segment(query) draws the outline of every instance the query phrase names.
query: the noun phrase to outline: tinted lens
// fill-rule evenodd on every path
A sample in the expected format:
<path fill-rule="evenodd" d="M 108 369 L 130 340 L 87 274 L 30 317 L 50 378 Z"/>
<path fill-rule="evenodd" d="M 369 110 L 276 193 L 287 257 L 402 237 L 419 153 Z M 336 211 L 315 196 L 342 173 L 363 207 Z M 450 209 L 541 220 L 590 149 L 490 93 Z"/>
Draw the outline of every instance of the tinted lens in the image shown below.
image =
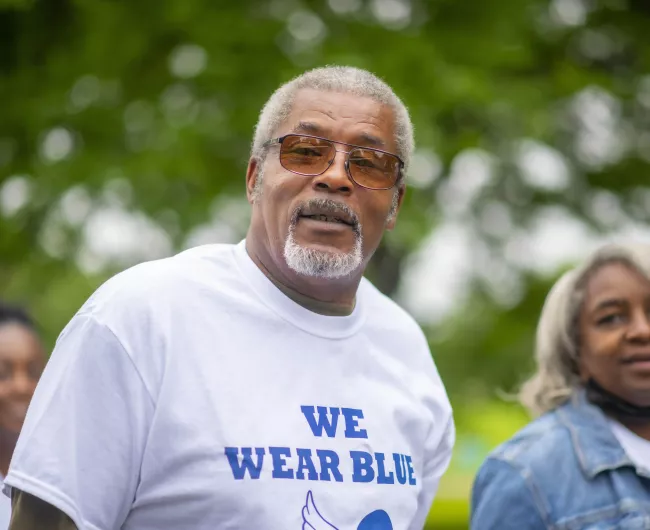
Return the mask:
<path fill-rule="evenodd" d="M 350 173 L 354 181 L 361 186 L 373 189 L 388 189 L 395 185 L 400 171 L 400 160 L 394 155 L 370 149 L 356 148 L 351 151 L 349 157 L 349 165 Z"/>
<path fill-rule="evenodd" d="M 333 158 L 334 151 L 333 146 L 329 141 L 316 138 L 293 135 L 288 135 L 282 142 L 280 153 L 280 160 L 283 167 L 290 171 L 306 175 L 317 175 L 323 173 L 329 166 Z"/>

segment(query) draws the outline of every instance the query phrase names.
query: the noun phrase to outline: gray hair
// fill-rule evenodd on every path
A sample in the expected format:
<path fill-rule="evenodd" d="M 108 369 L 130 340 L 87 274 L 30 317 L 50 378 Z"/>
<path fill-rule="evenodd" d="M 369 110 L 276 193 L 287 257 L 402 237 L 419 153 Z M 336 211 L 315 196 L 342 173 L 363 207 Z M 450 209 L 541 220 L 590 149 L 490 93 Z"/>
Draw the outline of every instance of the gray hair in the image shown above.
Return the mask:
<path fill-rule="evenodd" d="M 588 281 L 597 270 L 610 263 L 622 263 L 637 271 L 650 281 L 650 245 L 641 243 L 624 243 L 620 244 L 609 244 L 598 249 L 580 266 L 565 273 L 553 286 L 546 298 L 537 327 L 535 354 L 537 372 L 523 385 L 519 394 L 519 400 L 534 416 L 553 410 L 567 401 L 576 390 L 581 387 L 578 364 L 580 343 L 579 328 L 579 317 L 585 298 Z"/>
<path fill-rule="evenodd" d="M 300 89 L 312 89 L 329 92 L 342 92 L 370 98 L 393 109 L 395 116 L 395 138 L 398 154 L 405 164 L 404 174 L 406 173 L 414 146 L 414 135 L 413 126 L 407 109 L 401 100 L 387 84 L 372 73 L 358 68 L 341 66 L 327 66 L 308 71 L 286 83 L 275 91 L 264 106 L 259 116 L 255 131 L 251 152 L 251 156 L 261 162 L 265 156 L 263 145 L 267 140 L 271 139 L 290 114 L 295 96 Z"/>

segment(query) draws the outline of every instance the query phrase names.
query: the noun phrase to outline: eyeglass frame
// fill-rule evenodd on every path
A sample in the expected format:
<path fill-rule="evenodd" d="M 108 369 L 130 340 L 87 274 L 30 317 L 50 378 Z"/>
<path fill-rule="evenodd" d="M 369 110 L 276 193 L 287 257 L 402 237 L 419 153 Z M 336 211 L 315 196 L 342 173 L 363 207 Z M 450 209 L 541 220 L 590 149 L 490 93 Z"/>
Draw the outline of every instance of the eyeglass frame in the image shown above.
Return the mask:
<path fill-rule="evenodd" d="M 392 189 L 398 185 L 402 179 L 405 163 L 397 154 L 375 148 L 348 143 L 335 141 L 327 138 L 313 135 L 296 133 L 289 133 L 280 137 L 271 139 L 263 143 L 261 147 L 264 148 L 277 144 L 281 146 L 284 140 L 290 136 L 294 136 L 312 138 L 326 141 L 331 143 L 336 153 L 345 153 L 346 157 L 344 165 L 348 177 L 353 183 L 362 188 L 372 190 L 388 190 Z M 397 178 L 390 187 L 374 188 L 365 186 L 357 182 L 351 175 L 349 164 L 349 159 L 350 153 L 353 149 L 347 151 L 336 149 L 336 144 L 342 145 L 354 148 L 364 149 L 382 153 L 393 156 L 399 161 Z M 312 174 L 303 173 L 289 169 L 282 165 L 281 156 L 280 161 L 283 168 L 297 175 L 313 177 L 324 174 L 334 163 L 336 156 L 335 155 L 324 170 L 320 173 Z"/>

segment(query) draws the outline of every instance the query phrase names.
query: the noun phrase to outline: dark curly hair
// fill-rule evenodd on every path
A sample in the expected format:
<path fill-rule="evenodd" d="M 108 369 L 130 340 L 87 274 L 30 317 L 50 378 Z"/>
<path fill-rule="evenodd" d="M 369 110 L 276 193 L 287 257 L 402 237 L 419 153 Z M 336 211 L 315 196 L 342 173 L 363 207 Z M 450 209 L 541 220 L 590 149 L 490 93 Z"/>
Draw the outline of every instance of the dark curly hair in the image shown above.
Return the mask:
<path fill-rule="evenodd" d="M 36 326 L 34 321 L 24 308 L 1 301 L 0 302 L 0 325 L 14 323 L 19 324 L 33 331 L 36 331 Z"/>

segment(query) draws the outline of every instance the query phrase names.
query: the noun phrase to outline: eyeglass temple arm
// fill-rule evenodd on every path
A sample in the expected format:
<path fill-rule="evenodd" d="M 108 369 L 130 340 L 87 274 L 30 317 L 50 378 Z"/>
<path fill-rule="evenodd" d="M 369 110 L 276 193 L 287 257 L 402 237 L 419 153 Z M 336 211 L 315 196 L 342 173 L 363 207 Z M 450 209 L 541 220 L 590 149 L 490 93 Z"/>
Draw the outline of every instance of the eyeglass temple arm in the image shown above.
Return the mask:
<path fill-rule="evenodd" d="M 274 138 L 267 141 L 262 144 L 262 147 L 267 147 L 276 144 L 281 144 L 284 138 L 285 137 L 281 137 L 277 138 Z"/>

